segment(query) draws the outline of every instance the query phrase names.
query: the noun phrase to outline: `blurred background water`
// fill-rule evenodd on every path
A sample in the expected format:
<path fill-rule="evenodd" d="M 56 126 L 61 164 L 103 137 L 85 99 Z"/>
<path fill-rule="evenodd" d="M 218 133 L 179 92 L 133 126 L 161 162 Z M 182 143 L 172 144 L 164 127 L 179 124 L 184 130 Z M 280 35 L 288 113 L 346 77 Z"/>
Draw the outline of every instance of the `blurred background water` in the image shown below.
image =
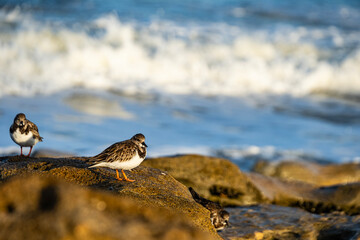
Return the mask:
<path fill-rule="evenodd" d="M 9 154 L 19 150 L 9 137 L 8 130 L 16 113 L 23 112 L 37 124 L 45 142 L 37 144 L 36 149 L 53 149 L 85 156 L 96 154 L 112 143 L 129 138 L 140 131 L 146 136 L 150 156 L 171 155 L 183 153 L 198 153 L 229 158 L 239 164 L 242 169 L 248 169 L 254 160 L 305 159 L 339 162 L 360 160 L 360 2 L 356 0 L 281 1 L 217 0 L 138 0 L 108 1 L 92 0 L 0 1 L 0 133 L 0 154 Z"/>

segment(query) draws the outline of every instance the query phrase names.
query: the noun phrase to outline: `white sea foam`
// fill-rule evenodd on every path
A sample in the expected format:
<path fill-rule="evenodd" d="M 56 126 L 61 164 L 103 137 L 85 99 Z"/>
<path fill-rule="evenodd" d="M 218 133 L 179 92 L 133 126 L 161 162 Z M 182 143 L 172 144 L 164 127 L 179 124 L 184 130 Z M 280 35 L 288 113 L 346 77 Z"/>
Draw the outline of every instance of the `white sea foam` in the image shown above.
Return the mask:
<path fill-rule="evenodd" d="M 151 149 L 151 152 L 148 153 L 149 157 L 155 157 L 170 156 L 181 154 L 194 154 L 211 155 L 211 148 L 206 146 L 194 146 L 190 147 L 188 146 L 162 146 L 160 147 Z"/>
<path fill-rule="evenodd" d="M 279 161 L 286 160 L 320 160 L 318 159 L 325 160 L 317 153 L 310 153 L 303 150 L 298 149 L 286 150 L 279 149 L 273 146 L 262 146 L 264 147 L 256 146 L 244 146 L 240 148 L 226 148 L 219 150 L 214 151 L 215 155 L 216 155 L 231 159 L 240 161 L 252 159 L 257 160 Z"/>
<path fill-rule="evenodd" d="M 207 154 L 230 159 L 239 165 L 244 169 L 249 170 L 253 168 L 254 164 L 258 161 L 268 161 L 269 163 L 276 164 L 283 161 L 306 161 L 322 163 L 336 162 L 340 163 L 355 162 L 360 162 L 360 157 L 356 156 L 349 157 L 342 157 L 347 154 L 338 154 L 339 158 L 334 158 L 334 155 L 329 155 L 325 152 L 322 152 L 318 150 L 314 151 L 313 149 L 312 151 L 301 149 L 282 149 L 278 147 L 272 146 L 247 146 L 246 145 L 239 147 L 231 147 L 214 150 Z"/>
<path fill-rule="evenodd" d="M 78 87 L 91 89 L 118 90 L 132 93 L 137 92 L 238 96 L 264 94 L 288 94 L 296 96 L 304 96 L 315 93 L 322 93 L 360 95 L 360 50 L 358 42 L 349 53 L 336 53 L 334 49 L 341 49 L 348 44 L 358 41 L 360 33 L 345 36 L 337 28 L 321 29 L 308 29 L 297 27 L 278 29 L 272 32 L 264 30 L 251 31 L 224 24 L 212 24 L 212 26 L 182 26 L 167 22 L 153 22 L 147 26 L 140 26 L 134 23 L 122 23 L 115 15 L 107 15 L 88 23 L 84 28 L 59 26 L 54 24 L 42 23 L 18 11 L 7 13 L 1 12 L 0 17 L 0 69 L 0 96 L 11 95 L 23 95 L 48 94 Z M 321 47 L 318 42 L 328 40 L 336 47 L 330 48 Z M 337 59 L 338 54 L 343 57 Z"/>

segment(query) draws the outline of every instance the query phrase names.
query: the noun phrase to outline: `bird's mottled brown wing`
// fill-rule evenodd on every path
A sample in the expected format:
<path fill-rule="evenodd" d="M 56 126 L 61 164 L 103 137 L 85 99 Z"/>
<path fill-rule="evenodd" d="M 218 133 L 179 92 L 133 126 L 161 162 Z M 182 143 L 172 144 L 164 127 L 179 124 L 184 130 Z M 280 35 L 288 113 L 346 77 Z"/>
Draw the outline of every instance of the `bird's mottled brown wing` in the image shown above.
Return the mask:
<path fill-rule="evenodd" d="M 93 157 L 93 161 L 94 163 L 103 162 L 126 161 L 127 161 L 131 159 L 136 153 L 137 149 L 135 144 L 131 141 L 130 140 L 126 140 L 126 141 L 116 143 L 110 146 L 104 150 L 104 151 L 97 155 Z"/>
<path fill-rule="evenodd" d="M 14 133 L 15 131 L 15 125 L 13 124 L 11 125 L 9 131 L 10 129 L 10 133 Z"/>
<path fill-rule="evenodd" d="M 35 124 L 29 120 L 28 119 L 27 124 L 30 130 L 32 130 L 38 132 L 38 127 L 35 125 L 37 124 Z"/>
<path fill-rule="evenodd" d="M 28 119 L 27 126 L 27 132 L 30 131 L 34 134 L 32 135 L 37 138 L 38 138 L 41 142 L 43 138 L 40 135 L 38 131 L 38 127 L 35 125 L 37 124 L 35 124 L 29 120 Z"/>

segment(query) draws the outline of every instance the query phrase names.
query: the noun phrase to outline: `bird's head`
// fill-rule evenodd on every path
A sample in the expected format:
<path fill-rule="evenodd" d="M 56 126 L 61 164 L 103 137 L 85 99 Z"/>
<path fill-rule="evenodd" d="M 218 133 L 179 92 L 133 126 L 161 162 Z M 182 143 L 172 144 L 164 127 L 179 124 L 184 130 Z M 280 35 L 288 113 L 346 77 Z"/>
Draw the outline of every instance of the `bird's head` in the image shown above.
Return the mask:
<path fill-rule="evenodd" d="M 19 115 L 18 113 L 14 119 L 14 124 L 15 124 L 21 128 L 25 126 L 27 122 L 27 120 L 25 114 L 21 113 L 19 113 Z"/>
<path fill-rule="evenodd" d="M 143 134 L 139 133 L 135 135 L 130 139 L 132 140 L 138 144 L 144 147 L 148 147 L 147 146 L 145 142 L 145 136 Z"/>

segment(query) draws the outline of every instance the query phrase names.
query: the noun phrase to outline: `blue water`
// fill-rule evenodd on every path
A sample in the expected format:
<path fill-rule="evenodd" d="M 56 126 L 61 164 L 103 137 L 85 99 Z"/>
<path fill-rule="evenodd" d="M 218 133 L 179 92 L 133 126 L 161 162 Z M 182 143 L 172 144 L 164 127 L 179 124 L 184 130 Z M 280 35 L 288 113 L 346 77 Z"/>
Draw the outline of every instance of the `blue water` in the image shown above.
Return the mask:
<path fill-rule="evenodd" d="M 58 21 L 85 22 L 105 14 L 112 13 L 116 13 L 124 21 L 148 22 L 156 18 L 163 20 L 190 22 L 201 22 L 205 24 L 211 22 L 224 22 L 236 25 L 253 25 L 268 26 L 275 23 L 283 23 L 305 26 L 317 25 L 326 27 L 329 26 L 337 26 L 346 29 L 360 29 L 358 24 L 360 3 L 356 0 L 337 1 L 335 0 L 320 0 L 316 1 L 306 0 L 299 2 L 292 2 L 276 0 L 271 0 L 259 2 L 246 0 L 223 0 L 219 1 L 205 0 L 194 2 L 190 0 L 174 0 L 170 1 L 162 0 L 151 1 L 145 0 L 104 1 L 98 0 L 66 1 L 19 1 L 1 1 L 2 7 L 7 10 L 19 7 L 24 11 L 33 13 L 36 18 L 49 21 Z"/>
<path fill-rule="evenodd" d="M 37 124 L 45 142 L 37 144 L 36 149 L 46 148 L 82 155 L 94 155 L 114 142 L 126 139 L 139 131 L 146 135 L 150 156 L 184 153 L 198 153 L 230 158 L 246 171 L 256 159 L 323 159 L 336 162 L 359 160 L 360 120 L 360 1 L 354 1 L 215 1 L 207 0 L 197 1 L 88 1 L 0 1 L 0 131 L 4 137 L 0 139 L 0 153 L 11 154 L 19 150 L 8 136 L 8 129 L 16 113 L 23 112 Z"/>

